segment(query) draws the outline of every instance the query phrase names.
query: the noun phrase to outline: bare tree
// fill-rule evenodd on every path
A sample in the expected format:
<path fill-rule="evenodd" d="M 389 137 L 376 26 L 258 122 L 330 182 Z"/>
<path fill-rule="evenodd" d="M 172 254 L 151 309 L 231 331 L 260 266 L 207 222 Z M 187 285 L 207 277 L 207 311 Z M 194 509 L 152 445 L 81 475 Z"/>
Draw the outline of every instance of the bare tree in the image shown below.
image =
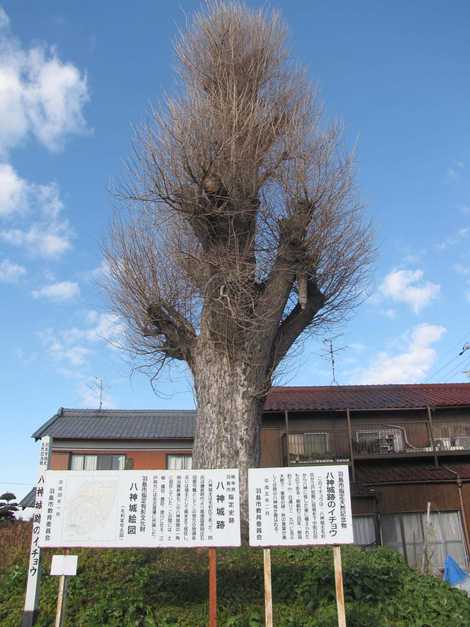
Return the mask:
<path fill-rule="evenodd" d="M 371 256 L 370 233 L 363 221 L 353 182 L 352 157 L 340 153 L 338 126 L 322 127 L 320 102 L 303 72 L 291 63 L 285 45 L 286 30 L 277 14 L 251 10 L 238 3 L 214 2 L 196 16 L 176 45 L 181 88 L 176 96 L 167 98 L 161 112 L 152 112 L 149 121 L 136 135 L 130 175 L 120 191 L 130 214 L 115 221 L 105 254 L 110 270 L 108 288 L 117 312 L 128 322 L 128 348 L 145 359 L 156 373 L 167 360 L 185 360 L 192 374 L 199 408 L 193 455 L 195 468 L 239 467 L 244 491 L 247 469 L 259 463 L 259 432 L 263 402 L 277 367 L 297 340 L 324 325 L 342 320 L 360 298 Z"/>

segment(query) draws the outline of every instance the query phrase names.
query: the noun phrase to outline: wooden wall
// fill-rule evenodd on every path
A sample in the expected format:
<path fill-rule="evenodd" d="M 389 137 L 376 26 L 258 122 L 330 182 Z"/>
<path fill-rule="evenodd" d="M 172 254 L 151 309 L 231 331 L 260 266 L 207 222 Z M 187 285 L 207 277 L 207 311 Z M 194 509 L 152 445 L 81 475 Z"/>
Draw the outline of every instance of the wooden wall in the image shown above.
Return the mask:
<path fill-rule="evenodd" d="M 53 451 L 51 457 L 51 469 L 56 470 L 68 470 L 70 467 L 70 457 L 72 453 L 92 455 L 105 454 L 125 455 L 132 463 L 132 468 L 137 470 L 144 469 L 148 470 L 153 469 L 167 469 L 167 455 L 187 455 L 191 451 L 177 449 L 173 450 L 161 451 L 144 450 L 140 451 L 130 450 L 111 450 L 107 449 L 95 450 L 72 450 L 68 451 Z"/>

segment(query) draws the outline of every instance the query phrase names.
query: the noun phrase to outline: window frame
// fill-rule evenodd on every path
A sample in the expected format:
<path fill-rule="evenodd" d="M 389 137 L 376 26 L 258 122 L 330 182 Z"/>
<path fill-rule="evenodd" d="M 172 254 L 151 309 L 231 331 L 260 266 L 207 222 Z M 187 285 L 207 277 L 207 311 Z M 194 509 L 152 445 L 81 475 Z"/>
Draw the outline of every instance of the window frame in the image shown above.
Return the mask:
<path fill-rule="evenodd" d="M 166 469 L 169 470 L 191 470 L 192 468 L 192 453 L 167 453 L 166 456 Z M 185 460 L 184 467 L 182 468 L 170 468 L 170 458 L 186 458 Z M 188 458 L 191 460 L 189 469 L 186 465 L 186 459 Z"/>
<path fill-rule="evenodd" d="M 96 467 L 92 471 L 97 470 L 95 471 L 125 470 L 128 458 L 125 453 L 77 453 L 71 452 L 68 467 L 68 469 L 82 472 L 87 470 L 85 466 L 85 460 L 92 457 L 96 458 Z M 118 458 L 118 468 L 111 468 L 107 469 L 99 468 L 99 458 Z M 73 462 L 74 458 L 82 458 L 81 468 L 73 469 Z M 111 460 L 111 466 L 114 464 Z"/>

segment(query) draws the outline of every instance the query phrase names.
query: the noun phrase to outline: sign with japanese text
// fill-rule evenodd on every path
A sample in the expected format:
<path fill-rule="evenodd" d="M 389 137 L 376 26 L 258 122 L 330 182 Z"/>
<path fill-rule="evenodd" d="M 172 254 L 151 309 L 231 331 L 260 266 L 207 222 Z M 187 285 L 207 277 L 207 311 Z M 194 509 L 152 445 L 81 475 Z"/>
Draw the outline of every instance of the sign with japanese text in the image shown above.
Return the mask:
<path fill-rule="evenodd" d="M 122 471 L 49 471 L 45 473 L 44 502 L 41 522 L 40 547 L 207 547 L 240 546 L 239 489 L 238 470 L 146 470 L 136 471 L 126 470 Z"/>
<path fill-rule="evenodd" d="M 30 552 L 29 567 L 28 573 L 30 577 L 36 577 L 39 569 L 40 555 L 39 547 L 40 535 L 40 524 L 43 510 L 44 492 L 44 484 L 50 457 L 50 437 L 43 437 L 41 442 L 39 468 L 39 472 L 35 490 L 35 501 L 34 510 L 32 518 L 32 539 Z"/>
<path fill-rule="evenodd" d="M 327 466 L 249 469 L 249 528 L 250 546 L 275 546 L 320 545 L 353 543 L 353 534 L 348 465 L 343 465 Z"/>

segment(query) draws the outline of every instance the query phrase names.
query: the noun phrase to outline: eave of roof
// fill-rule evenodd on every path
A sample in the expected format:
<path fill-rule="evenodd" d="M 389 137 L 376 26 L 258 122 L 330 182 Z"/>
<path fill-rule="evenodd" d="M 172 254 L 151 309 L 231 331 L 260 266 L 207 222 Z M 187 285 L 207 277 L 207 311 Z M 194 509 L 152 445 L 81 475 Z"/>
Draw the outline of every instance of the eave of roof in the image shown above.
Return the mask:
<path fill-rule="evenodd" d="M 78 440 L 193 440 L 196 410 L 91 410 L 61 408 L 57 413 L 35 432 L 32 437 L 38 439 L 46 435 L 50 435 L 55 439 Z"/>
<path fill-rule="evenodd" d="M 429 407 L 440 409 L 470 407 L 470 383 L 451 384 L 413 384 L 346 386 L 273 387 L 267 396 L 264 407 L 265 412 L 273 413 L 294 412 L 331 412 L 404 411 L 421 411 Z M 61 408 L 46 423 L 33 433 L 32 437 L 38 439 L 47 434 L 57 438 L 82 440 L 89 439 L 190 439 L 194 436 L 190 428 L 190 421 L 196 417 L 196 410 L 90 410 Z M 74 424 L 74 419 L 83 425 L 83 430 Z M 158 419 L 162 422 L 162 433 L 158 429 Z M 163 422 L 163 417 L 168 417 L 167 423 Z M 106 423 L 110 431 L 106 433 Z"/>
<path fill-rule="evenodd" d="M 267 397 L 264 407 L 265 411 L 274 412 L 295 411 L 349 411 L 423 410 L 429 406 L 435 408 L 470 407 L 470 383 L 453 383 L 451 384 L 397 384 L 375 385 L 326 386 L 282 387 L 273 387 Z"/>

